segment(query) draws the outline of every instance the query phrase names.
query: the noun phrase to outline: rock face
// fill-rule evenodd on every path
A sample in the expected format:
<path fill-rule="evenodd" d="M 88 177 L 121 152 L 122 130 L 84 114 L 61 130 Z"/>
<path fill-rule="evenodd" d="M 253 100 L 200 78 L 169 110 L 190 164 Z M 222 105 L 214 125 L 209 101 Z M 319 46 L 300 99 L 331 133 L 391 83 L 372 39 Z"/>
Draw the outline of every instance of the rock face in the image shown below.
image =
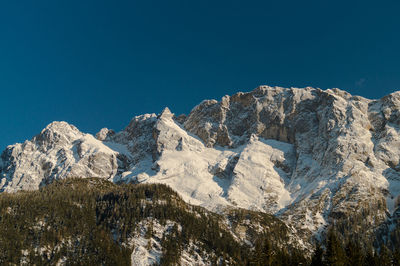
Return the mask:
<path fill-rule="evenodd" d="M 105 178 L 117 182 L 132 182 L 165 183 L 177 191 L 187 202 L 204 206 L 212 211 L 222 211 L 227 207 L 238 207 L 257 210 L 275 214 L 307 237 L 322 231 L 331 221 L 364 212 L 366 224 L 375 227 L 389 219 L 398 208 L 400 188 L 400 93 L 396 92 L 378 100 L 370 100 L 336 89 L 330 90 L 286 88 L 262 86 L 248 93 L 238 93 L 232 96 L 224 96 L 221 101 L 207 100 L 195 107 L 188 116 L 175 117 L 167 107 L 160 115 L 150 114 L 135 117 L 123 131 L 117 133 L 104 128 L 96 135 L 97 139 L 64 122 L 54 122 L 30 141 L 10 146 L 3 152 L 0 162 L 0 190 L 10 192 L 22 189 L 36 189 L 54 180 L 72 176 Z"/>
<path fill-rule="evenodd" d="M 30 141 L 26 141 L 22 144 L 16 144 L 8 147 L 1 155 L 1 191 L 12 192 L 19 190 L 34 190 L 55 180 L 68 177 L 87 177 L 92 176 L 104 178 L 112 178 L 117 172 L 117 153 L 106 146 L 89 134 L 83 134 L 75 127 L 65 122 L 53 122 L 44 129 Z"/>

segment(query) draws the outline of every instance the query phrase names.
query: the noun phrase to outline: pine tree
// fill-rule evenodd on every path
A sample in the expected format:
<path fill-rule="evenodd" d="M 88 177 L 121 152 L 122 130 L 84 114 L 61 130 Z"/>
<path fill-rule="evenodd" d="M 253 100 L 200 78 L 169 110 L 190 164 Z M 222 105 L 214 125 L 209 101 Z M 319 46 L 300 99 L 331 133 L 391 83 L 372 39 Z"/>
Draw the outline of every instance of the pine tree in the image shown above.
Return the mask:
<path fill-rule="evenodd" d="M 398 247 L 392 254 L 392 259 L 393 265 L 400 265 L 400 250 Z"/>
<path fill-rule="evenodd" d="M 364 261 L 363 265 L 370 266 L 374 266 L 378 265 L 378 263 L 377 256 L 375 256 L 374 251 L 372 247 L 369 247 L 367 250 L 364 260 Z"/>
<path fill-rule="evenodd" d="M 324 265 L 323 259 L 324 253 L 324 251 L 319 243 L 317 244 L 312 257 L 311 266 L 320 266 Z"/>
<path fill-rule="evenodd" d="M 146 234 L 145 232 L 145 237 L 146 239 L 150 239 L 152 237 L 153 233 L 153 221 L 150 221 L 147 227 Z"/>
<path fill-rule="evenodd" d="M 381 245 L 380 250 L 379 257 L 379 264 L 382 265 L 392 265 L 392 261 L 391 254 L 390 250 L 384 245 Z"/>
<path fill-rule="evenodd" d="M 346 265 L 346 258 L 345 253 L 341 244 L 335 232 L 332 229 L 328 231 L 327 239 L 326 256 L 326 261 L 327 265 L 332 266 L 342 266 Z"/>
<path fill-rule="evenodd" d="M 264 240 L 263 251 L 263 265 L 269 265 L 267 266 L 273 265 L 273 257 L 275 253 L 272 249 L 272 246 L 269 240 L 267 238 Z"/>
<path fill-rule="evenodd" d="M 345 250 L 347 258 L 347 265 L 352 266 L 364 265 L 363 264 L 363 254 L 361 248 L 359 244 L 354 242 L 354 241 L 349 240 L 347 244 Z"/>

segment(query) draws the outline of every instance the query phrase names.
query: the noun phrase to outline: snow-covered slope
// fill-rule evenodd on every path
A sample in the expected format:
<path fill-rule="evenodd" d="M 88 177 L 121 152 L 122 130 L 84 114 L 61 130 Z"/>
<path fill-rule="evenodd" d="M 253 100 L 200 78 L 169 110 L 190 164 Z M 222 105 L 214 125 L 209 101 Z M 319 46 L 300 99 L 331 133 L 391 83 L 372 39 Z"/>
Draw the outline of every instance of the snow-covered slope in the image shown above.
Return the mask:
<path fill-rule="evenodd" d="M 13 192 L 19 190 L 31 190 L 36 189 L 57 179 L 69 177 L 92 177 L 111 178 L 117 173 L 117 153 L 89 134 L 83 134 L 75 127 L 65 122 L 54 122 L 45 127 L 40 134 L 36 136 L 30 141 L 26 141 L 22 144 L 16 144 L 8 147 L 2 154 L 2 164 L 0 186 L 2 191 Z"/>
<path fill-rule="evenodd" d="M 232 96 L 224 96 L 221 101 L 207 100 L 195 107 L 187 117 L 175 117 L 167 107 L 160 115 L 150 114 L 135 117 L 123 131 L 116 133 L 112 130 L 102 129 L 95 138 L 64 122 L 54 122 L 30 141 L 10 146 L 3 152 L 0 162 L 0 191 L 12 192 L 22 189 L 36 189 L 54 180 L 72 176 L 105 178 L 117 182 L 130 182 L 163 183 L 172 187 L 188 202 L 203 206 L 214 211 L 223 212 L 225 208 L 238 207 L 262 211 L 275 214 L 307 237 L 321 231 L 331 220 L 373 209 L 366 217 L 366 222 L 375 225 L 387 220 L 397 208 L 400 191 L 400 93 L 396 92 L 378 100 L 370 100 L 336 89 L 324 91 L 312 88 L 285 88 L 262 86 L 248 93 L 238 93 Z"/>

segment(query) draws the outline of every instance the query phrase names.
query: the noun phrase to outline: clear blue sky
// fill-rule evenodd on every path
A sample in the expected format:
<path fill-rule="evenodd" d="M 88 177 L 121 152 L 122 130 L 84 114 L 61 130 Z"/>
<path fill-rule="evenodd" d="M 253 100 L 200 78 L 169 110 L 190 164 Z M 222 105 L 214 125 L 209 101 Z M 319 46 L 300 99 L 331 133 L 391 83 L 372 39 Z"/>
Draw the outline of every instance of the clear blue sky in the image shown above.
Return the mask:
<path fill-rule="evenodd" d="M 75 125 L 84 132 L 96 133 L 102 126 L 120 130 L 125 127 L 133 116 L 145 113 L 160 112 L 166 105 L 177 114 L 190 112 L 191 108 L 204 99 L 216 98 L 239 91 L 248 91 L 262 84 L 289 87 L 313 86 L 325 89 L 335 87 L 370 98 L 378 98 L 400 88 L 400 1 L 215 1 L 151 1 L 93 1 L 87 0 L 34 1 L 1 1 L 0 6 L 0 150 L 7 145 L 29 139 L 53 120 L 63 120 Z"/>

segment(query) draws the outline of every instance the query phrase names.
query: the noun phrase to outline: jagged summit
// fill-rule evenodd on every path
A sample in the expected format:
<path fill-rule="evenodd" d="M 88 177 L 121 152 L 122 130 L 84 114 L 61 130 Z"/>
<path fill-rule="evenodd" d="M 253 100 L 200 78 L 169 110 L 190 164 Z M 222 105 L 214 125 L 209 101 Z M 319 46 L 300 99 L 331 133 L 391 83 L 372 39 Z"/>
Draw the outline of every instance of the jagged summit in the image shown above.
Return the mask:
<path fill-rule="evenodd" d="M 96 139 L 101 140 L 99 141 L 103 141 L 112 136 L 115 135 L 115 131 L 111 129 L 106 128 L 102 128 L 96 135 Z"/>
<path fill-rule="evenodd" d="M 74 131 L 79 131 L 75 126 L 68 123 L 69 122 L 61 121 L 54 121 L 52 122 L 46 126 L 44 130 L 65 131 L 63 132 Z"/>
<path fill-rule="evenodd" d="M 41 133 L 34 137 L 32 141 L 37 142 L 41 145 L 46 144 L 44 143 L 51 144 L 60 143 L 64 144 L 69 142 L 84 135 L 83 133 L 79 131 L 76 127 L 66 122 L 62 121 L 54 121 L 45 127 L 41 132 Z"/>
<path fill-rule="evenodd" d="M 126 128 L 118 133 L 105 128 L 93 137 L 64 122 L 54 122 L 30 141 L 10 146 L 3 152 L 0 162 L 0 190 L 12 192 L 22 189 L 36 189 L 55 180 L 72 176 L 87 177 L 100 177 L 114 182 L 161 183 L 169 185 L 181 195 L 185 201 L 220 212 L 227 208 L 239 207 L 275 214 L 298 231 L 306 239 L 324 230 L 333 220 L 362 213 L 370 213 L 364 220 L 373 228 L 390 220 L 398 208 L 400 189 L 400 93 L 396 92 L 377 100 L 370 100 L 338 89 L 288 88 L 261 86 L 250 92 L 225 96 L 220 100 L 205 100 L 193 108 L 189 115 L 176 117 L 167 107 L 159 115 L 147 114 L 134 117 Z"/>
<path fill-rule="evenodd" d="M 171 118 L 175 115 L 173 115 L 168 107 L 165 107 L 159 116 L 159 118 Z"/>

